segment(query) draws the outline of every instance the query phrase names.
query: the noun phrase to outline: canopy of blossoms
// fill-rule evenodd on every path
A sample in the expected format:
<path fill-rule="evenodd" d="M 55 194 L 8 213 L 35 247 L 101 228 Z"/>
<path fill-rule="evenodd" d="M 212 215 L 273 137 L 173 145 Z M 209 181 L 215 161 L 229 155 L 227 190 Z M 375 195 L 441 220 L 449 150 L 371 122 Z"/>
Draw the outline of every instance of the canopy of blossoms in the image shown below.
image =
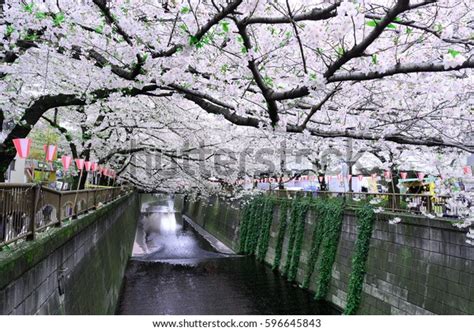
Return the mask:
<path fill-rule="evenodd" d="M 352 1 L 292 0 L 60 0 L 30 1 L 7 0 L 3 8 L 0 30 L 1 45 L 0 84 L 0 174 L 15 156 L 12 139 L 27 136 L 33 128 L 47 125 L 56 128 L 64 137 L 60 152 L 95 160 L 113 167 L 121 178 L 148 190 L 235 190 L 235 181 L 264 173 L 268 176 L 283 176 L 287 169 L 281 155 L 299 154 L 309 161 L 315 174 L 324 174 L 323 156 L 330 155 L 328 164 L 369 152 L 380 158 L 384 168 L 397 174 L 407 155 L 416 155 L 437 170 L 433 175 L 445 178 L 462 176 L 467 156 L 474 151 L 473 131 L 474 2 L 458 0 L 356 0 Z M 439 184 L 439 190 L 451 192 L 450 185 Z"/>

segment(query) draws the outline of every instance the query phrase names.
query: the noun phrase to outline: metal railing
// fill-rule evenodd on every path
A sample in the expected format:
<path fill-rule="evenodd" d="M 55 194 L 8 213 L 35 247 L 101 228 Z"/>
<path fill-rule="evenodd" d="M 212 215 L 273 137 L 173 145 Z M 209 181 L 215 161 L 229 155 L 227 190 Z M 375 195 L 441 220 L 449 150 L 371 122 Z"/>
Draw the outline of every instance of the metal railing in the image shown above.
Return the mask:
<path fill-rule="evenodd" d="M 449 203 L 451 196 L 435 196 L 428 193 L 424 194 L 380 193 L 358 192 L 342 192 L 320 191 L 316 192 L 306 191 L 296 191 L 278 190 L 271 193 L 281 197 L 303 196 L 315 198 L 320 197 L 326 198 L 331 197 L 340 197 L 344 199 L 347 207 L 357 207 L 363 204 L 371 204 L 376 208 L 382 208 L 384 211 L 396 213 L 427 214 L 438 217 L 456 218 L 460 217 L 458 208 L 453 204 Z"/>
<path fill-rule="evenodd" d="M 38 185 L 30 184 L 16 184 L 0 183 L 0 248 L 21 239 L 34 240 L 37 233 L 51 226 L 61 226 L 61 222 L 67 219 L 75 218 L 79 215 L 99 207 L 124 195 L 133 189 L 130 187 L 116 187 L 91 189 L 72 191 L 59 191 Z"/>

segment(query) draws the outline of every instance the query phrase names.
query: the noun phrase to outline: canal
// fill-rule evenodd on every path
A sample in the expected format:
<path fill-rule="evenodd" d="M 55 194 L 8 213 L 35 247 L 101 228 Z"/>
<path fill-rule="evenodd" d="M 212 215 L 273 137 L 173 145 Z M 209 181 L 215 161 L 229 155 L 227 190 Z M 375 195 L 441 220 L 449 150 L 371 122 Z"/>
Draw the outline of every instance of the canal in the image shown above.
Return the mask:
<path fill-rule="evenodd" d="M 127 267 L 117 310 L 117 314 L 219 315 L 250 314 L 310 315 L 319 314 L 340 314 L 329 303 L 318 302 L 313 299 L 313 294 L 290 283 L 269 268 L 251 257 L 229 254 L 205 239 L 174 210 L 173 200 L 157 198 L 153 201 L 143 202 L 131 259 Z"/>

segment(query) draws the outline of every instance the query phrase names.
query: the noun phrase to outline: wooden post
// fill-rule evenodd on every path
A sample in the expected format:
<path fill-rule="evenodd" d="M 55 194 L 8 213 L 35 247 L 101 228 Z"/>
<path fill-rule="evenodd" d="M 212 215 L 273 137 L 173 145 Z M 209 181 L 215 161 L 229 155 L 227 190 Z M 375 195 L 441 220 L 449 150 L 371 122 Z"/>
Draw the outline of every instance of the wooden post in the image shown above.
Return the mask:
<path fill-rule="evenodd" d="M 35 239 L 36 225 L 36 220 L 35 220 L 37 209 L 37 205 L 39 198 L 40 190 L 40 186 L 38 185 L 34 185 L 32 189 L 33 191 L 33 195 L 30 221 L 29 228 L 29 235 L 27 236 L 27 240 L 33 240 Z"/>

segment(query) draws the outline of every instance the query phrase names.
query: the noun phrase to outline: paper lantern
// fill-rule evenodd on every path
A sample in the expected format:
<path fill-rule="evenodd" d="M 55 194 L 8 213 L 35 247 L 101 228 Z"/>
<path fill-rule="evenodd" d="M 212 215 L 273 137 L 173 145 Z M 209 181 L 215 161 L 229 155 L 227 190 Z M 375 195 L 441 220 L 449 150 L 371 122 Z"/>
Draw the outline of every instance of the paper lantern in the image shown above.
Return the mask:
<path fill-rule="evenodd" d="M 425 177 L 425 173 L 422 172 L 418 172 L 417 176 L 420 181 L 422 181 L 424 178 Z"/>
<path fill-rule="evenodd" d="M 76 166 L 78 170 L 82 171 L 84 167 L 85 160 L 83 159 L 75 159 Z"/>
<path fill-rule="evenodd" d="M 348 182 L 349 181 L 350 181 L 352 177 L 352 175 L 351 174 L 347 175 Z"/>
<path fill-rule="evenodd" d="M 407 177 L 407 172 L 400 172 L 400 176 L 402 179 L 406 179 Z"/>
<path fill-rule="evenodd" d="M 57 146 L 55 145 L 44 145 L 45 156 L 45 160 L 48 162 L 52 162 L 54 160 L 56 152 L 57 152 Z"/>
<path fill-rule="evenodd" d="M 470 175 L 472 174 L 472 170 L 470 166 L 464 166 L 463 169 L 464 174 L 466 175 Z"/>
<path fill-rule="evenodd" d="M 374 173 L 372 174 L 371 175 L 372 179 L 375 180 L 377 179 L 377 175 L 378 174 Z"/>
<path fill-rule="evenodd" d="M 323 182 L 324 180 L 324 176 L 319 176 L 318 178 L 320 182 Z"/>
<path fill-rule="evenodd" d="M 85 171 L 89 172 L 91 169 L 92 162 L 88 161 L 85 161 L 84 163 Z"/>
<path fill-rule="evenodd" d="M 358 179 L 360 183 L 363 179 L 363 175 L 358 175 Z"/>
<path fill-rule="evenodd" d="M 63 166 L 64 171 L 67 171 L 69 168 L 72 162 L 72 158 L 73 157 L 64 155 L 64 156 L 61 157 L 61 161 Z"/>
<path fill-rule="evenodd" d="M 337 177 L 338 181 L 342 181 L 343 177 L 342 174 L 338 174 Z"/>
<path fill-rule="evenodd" d="M 385 170 L 384 173 L 385 180 L 386 178 L 387 180 L 391 178 L 391 171 L 387 170 Z"/>
<path fill-rule="evenodd" d="M 94 161 L 91 165 L 91 171 L 94 172 L 98 170 L 98 164 L 95 162 Z"/>
<path fill-rule="evenodd" d="M 30 152 L 30 151 L 32 140 L 28 138 L 16 138 L 18 139 L 13 139 L 13 142 L 17 152 L 18 157 L 22 158 L 23 159 L 27 158 Z"/>

